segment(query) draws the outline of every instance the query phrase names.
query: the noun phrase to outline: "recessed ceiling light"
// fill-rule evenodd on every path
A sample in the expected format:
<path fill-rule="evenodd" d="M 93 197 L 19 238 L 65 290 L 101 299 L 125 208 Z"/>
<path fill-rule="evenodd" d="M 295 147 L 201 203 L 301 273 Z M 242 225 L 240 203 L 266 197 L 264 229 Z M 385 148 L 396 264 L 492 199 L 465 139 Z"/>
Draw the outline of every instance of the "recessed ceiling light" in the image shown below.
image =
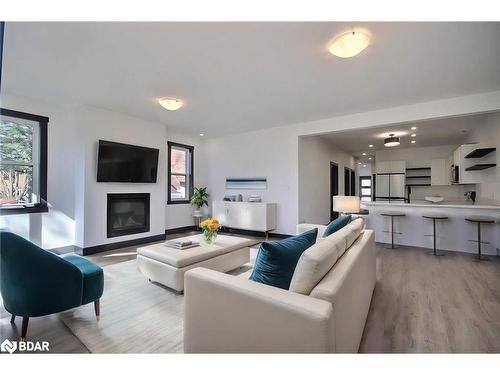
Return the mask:
<path fill-rule="evenodd" d="M 417 142 L 415 140 L 411 140 L 411 143 L 414 144 Z"/>
<path fill-rule="evenodd" d="M 363 152 L 362 155 L 365 156 L 366 156 L 366 152 Z"/>
<path fill-rule="evenodd" d="M 338 57 L 345 58 L 353 57 L 358 54 L 362 51 L 369 45 L 370 39 L 369 35 L 361 32 L 355 31 L 351 31 L 341 35 L 337 37 L 329 47 L 330 53 Z"/>
<path fill-rule="evenodd" d="M 372 157 L 367 158 L 370 160 L 372 160 Z"/>
<path fill-rule="evenodd" d="M 364 164 L 363 167 L 366 167 L 366 164 Z"/>
<path fill-rule="evenodd" d="M 415 126 L 411 127 L 411 130 L 416 130 L 417 128 L 418 127 Z"/>
<path fill-rule="evenodd" d="M 373 146 L 373 144 L 370 144 L 369 147 L 372 148 Z"/>
<path fill-rule="evenodd" d="M 384 140 L 384 146 L 387 147 L 393 147 L 398 146 L 400 145 L 400 141 L 399 137 L 395 137 L 395 134 L 389 134 L 389 137 Z"/>
<path fill-rule="evenodd" d="M 411 134 L 411 137 L 416 137 L 416 134 Z"/>
<path fill-rule="evenodd" d="M 175 98 L 162 98 L 158 100 L 158 101 L 161 106 L 170 111 L 174 111 L 177 110 L 183 106 L 183 104 L 182 100 Z"/>
<path fill-rule="evenodd" d="M 361 165 L 363 163 L 359 162 L 358 161 L 358 165 Z"/>
<path fill-rule="evenodd" d="M 204 133 L 200 133 L 199 136 L 203 137 L 204 135 Z"/>

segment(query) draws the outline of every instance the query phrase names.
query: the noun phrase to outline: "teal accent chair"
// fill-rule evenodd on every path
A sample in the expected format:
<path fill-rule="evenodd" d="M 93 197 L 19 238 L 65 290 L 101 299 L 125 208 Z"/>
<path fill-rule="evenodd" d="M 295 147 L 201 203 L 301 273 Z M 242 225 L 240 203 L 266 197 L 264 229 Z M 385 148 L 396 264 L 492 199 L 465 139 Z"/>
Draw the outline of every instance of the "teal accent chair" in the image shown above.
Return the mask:
<path fill-rule="evenodd" d="M 6 231 L 0 231 L 0 288 L 5 309 L 12 315 L 11 321 L 14 325 L 16 316 L 23 316 L 21 340 L 25 340 L 30 317 L 38 317 L 60 312 L 93 302 L 97 320 L 99 320 L 99 301 L 103 293 L 104 283 L 104 277 L 102 268 L 84 258 L 74 255 L 61 257 L 43 249 L 16 234 Z"/>

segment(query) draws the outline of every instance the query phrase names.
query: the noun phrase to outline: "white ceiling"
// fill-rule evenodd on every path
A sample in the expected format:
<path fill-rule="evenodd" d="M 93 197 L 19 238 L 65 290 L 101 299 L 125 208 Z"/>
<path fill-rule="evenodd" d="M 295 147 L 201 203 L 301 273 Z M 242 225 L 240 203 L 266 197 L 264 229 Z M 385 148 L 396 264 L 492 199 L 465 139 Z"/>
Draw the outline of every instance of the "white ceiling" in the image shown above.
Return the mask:
<path fill-rule="evenodd" d="M 455 145 L 463 143 L 468 137 L 471 131 L 483 125 L 487 117 L 493 115 L 490 113 L 466 116 L 412 123 L 396 124 L 380 127 L 364 129 L 359 129 L 332 133 L 319 136 L 329 142 L 334 146 L 365 161 L 367 157 L 375 155 L 375 151 L 379 150 L 388 149 L 384 145 L 384 139 L 388 137 L 391 132 L 400 138 L 401 145 L 395 148 L 406 148 L 451 145 Z M 411 140 L 415 140 L 416 144 L 411 144 Z M 416 127 L 416 130 L 411 130 L 411 127 Z M 368 146 L 373 143 L 372 149 Z M 417 135 L 411 138 L 411 134 Z M 366 152 L 366 156 L 361 154 Z"/>
<path fill-rule="evenodd" d="M 359 24 L 333 23 L 9 23 L 5 27 L 4 65 L 2 88 L 7 93 L 57 100 L 68 100 L 109 109 L 164 123 L 181 131 L 196 134 L 201 132 L 211 136 L 314 120 L 350 113 L 500 89 L 500 23 L 367 23 Z M 351 59 L 336 58 L 327 52 L 327 43 L 334 36 L 352 27 L 368 29 L 373 36 L 372 44 L 358 56 Z M 156 97 L 175 96 L 185 101 L 185 107 L 175 112 L 165 111 L 156 102 Z"/>

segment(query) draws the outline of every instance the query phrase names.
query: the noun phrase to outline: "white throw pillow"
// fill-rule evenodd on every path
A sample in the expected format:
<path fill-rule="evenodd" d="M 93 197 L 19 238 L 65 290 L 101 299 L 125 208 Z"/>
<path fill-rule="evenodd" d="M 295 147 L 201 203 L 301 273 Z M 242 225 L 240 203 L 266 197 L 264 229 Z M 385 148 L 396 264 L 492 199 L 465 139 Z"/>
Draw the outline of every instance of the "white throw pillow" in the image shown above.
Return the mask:
<path fill-rule="evenodd" d="M 294 272 L 289 289 L 292 292 L 308 295 L 321 280 L 330 270 L 337 261 L 354 242 L 359 236 L 363 228 L 363 221 L 360 219 L 356 219 L 343 228 L 320 241 L 302 253 Z"/>

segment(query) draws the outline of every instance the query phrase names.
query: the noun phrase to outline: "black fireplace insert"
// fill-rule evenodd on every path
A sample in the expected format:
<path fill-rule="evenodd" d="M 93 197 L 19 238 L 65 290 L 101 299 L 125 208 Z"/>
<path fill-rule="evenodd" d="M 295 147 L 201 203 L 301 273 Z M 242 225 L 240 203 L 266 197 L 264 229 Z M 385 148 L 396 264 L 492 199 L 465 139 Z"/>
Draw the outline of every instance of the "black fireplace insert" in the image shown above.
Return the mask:
<path fill-rule="evenodd" d="M 150 193 L 126 193 L 122 194 L 107 194 L 107 238 L 146 232 L 150 231 Z"/>

